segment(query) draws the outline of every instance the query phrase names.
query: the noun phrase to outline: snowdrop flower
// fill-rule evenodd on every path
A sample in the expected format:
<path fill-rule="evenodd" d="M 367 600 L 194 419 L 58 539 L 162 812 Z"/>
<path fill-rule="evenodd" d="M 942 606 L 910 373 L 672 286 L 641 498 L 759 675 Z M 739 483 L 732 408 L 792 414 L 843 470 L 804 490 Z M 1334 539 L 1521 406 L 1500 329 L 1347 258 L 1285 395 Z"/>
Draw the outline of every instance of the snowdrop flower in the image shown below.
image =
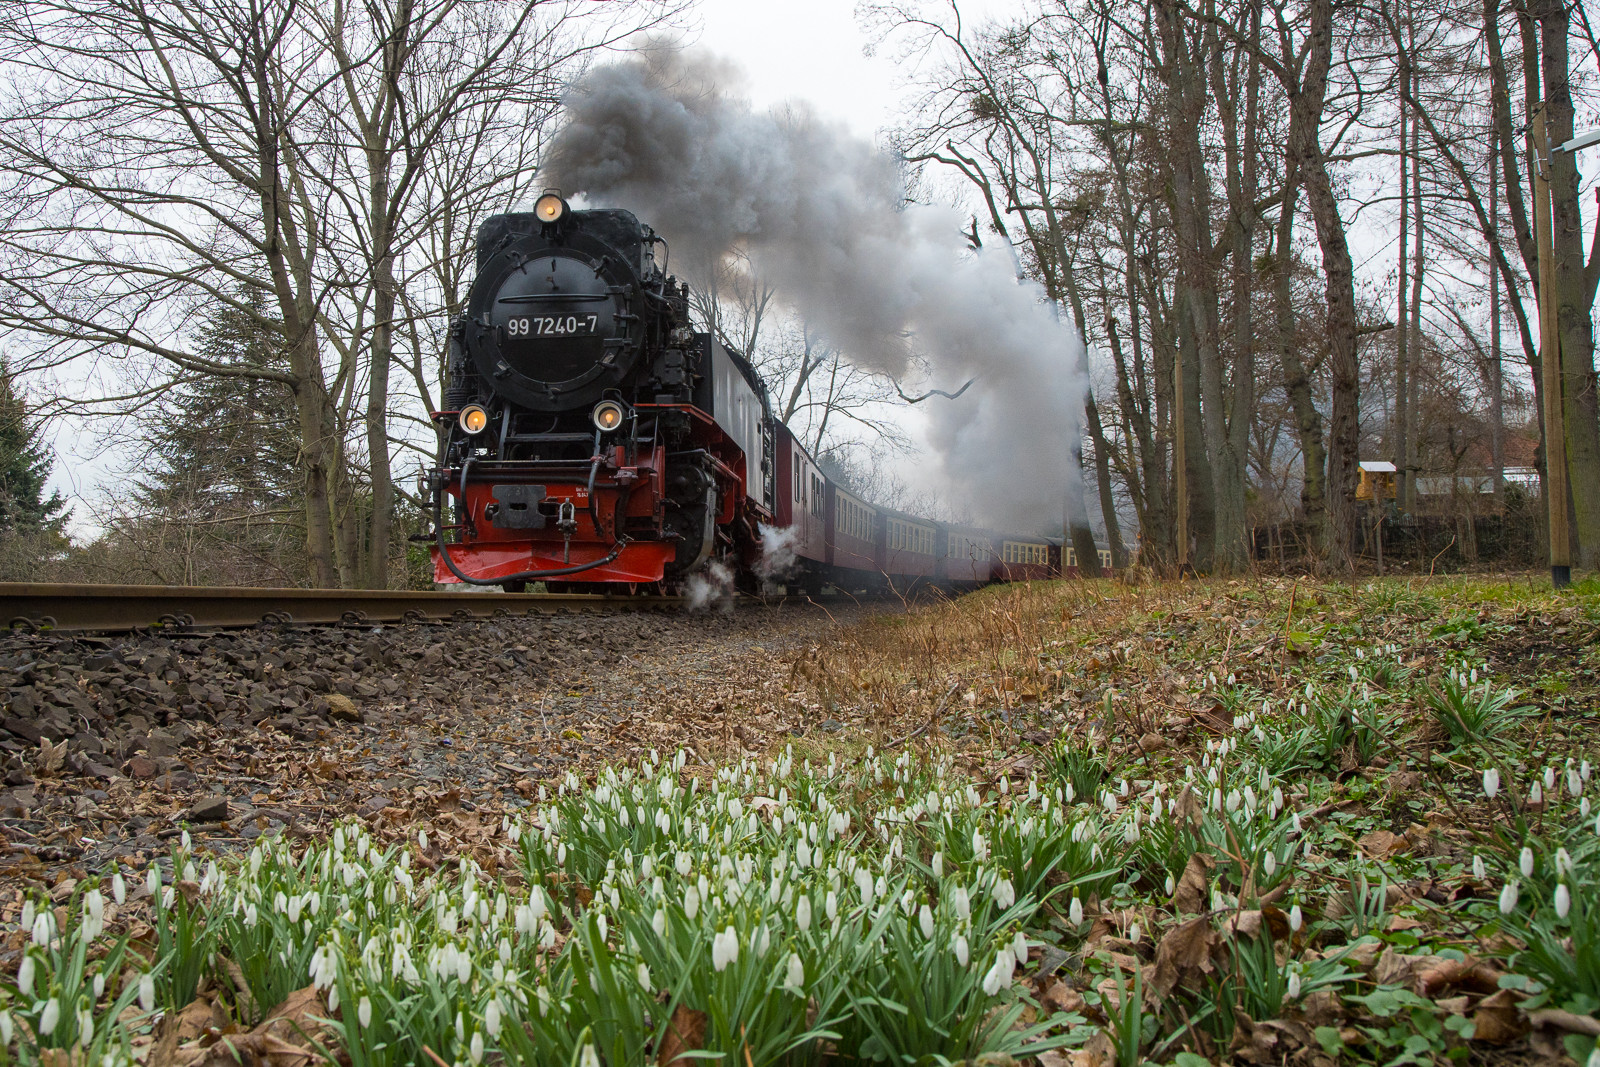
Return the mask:
<path fill-rule="evenodd" d="M 739 945 L 737 934 L 731 924 L 722 932 L 715 935 L 713 941 L 712 961 L 715 971 L 720 973 L 730 964 L 737 960 Z"/>
<path fill-rule="evenodd" d="M 1573 796 L 1578 796 L 1583 791 L 1583 782 L 1580 776 L 1576 770 L 1569 768 L 1566 774 L 1566 783 L 1569 794 Z"/>
<path fill-rule="evenodd" d="M 155 1006 L 156 989 L 153 976 L 148 972 L 140 976 L 138 998 L 141 1008 L 147 1013 L 154 1012 Z"/>
<path fill-rule="evenodd" d="M 927 904 L 922 904 L 918 914 L 919 923 L 922 934 L 925 939 L 930 939 L 933 935 L 935 927 L 933 914 Z"/>
<path fill-rule="evenodd" d="M 35 962 L 33 956 L 25 952 L 18 969 L 17 985 L 20 992 L 25 996 L 32 997 L 35 969 Z"/>
<path fill-rule="evenodd" d="M 1289 925 L 1292 932 L 1297 932 L 1303 927 L 1303 913 L 1300 905 L 1297 903 L 1292 906 L 1289 915 Z"/>
<path fill-rule="evenodd" d="M 362 1028 L 367 1028 L 371 1026 L 372 1008 L 370 998 L 366 996 L 362 996 L 358 1004 L 357 1016 L 359 1023 Z"/>
<path fill-rule="evenodd" d="M 49 910 L 45 909 L 40 911 L 35 918 L 31 933 L 32 942 L 36 945 L 46 945 L 52 938 L 53 917 Z"/>
<path fill-rule="evenodd" d="M 641 988 L 647 992 L 652 991 L 652 980 L 648 966 L 642 961 L 638 963 L 636 970 L 636 977 Z"/>
<path fill-rule="evenodd" d="M 1142 937 L 1142 932 L 1140 924 L 1136 922 L 1129 927 L 1128 936 L 1131 943 L 1138 944 Z"/>
<path fill-rule="evenodd" d="M 1510 914 L 1516 907 L 1519 895 L 1518 882 L 1508 882 L 1503 889 L 1499 899 L 1499 907 L 1502 914 Z"/>
<path fill-rule="evenodd" d="M 425 829 L 419 829 L 417 837 L 419 848 L 425 852 L 428 848 L 428 836 Z"/>
<path fill-rule="evenodd" d="M 957 885 L 952 892 L 952 907 L 958 919 L 965 921 L 969 919 L 971 913 L 969 896 L 965 888 Z"/>
<path fill-rule="evenodd" d="M 1569 889 L 1565 883 L 1561 883 L 1557 887 L 1554 894 L 1554 908 L 1559 919 L 1566 919 L 1571 909 L 1571 898 Z"/>
<path fill-rule="evenodd" d="M 997 883 L 994 889 L 994 896 L 996 904 L 1000 910 L 1004 911 L 1012 907 L 1016 899 L 1014 887 L 1009 878 L 1002 878 Z"/>
<path fill-rule="evenodd" d="M 830 888 L 825 897 L 824 908 L 827 918 L 831 921 L 837 917 L 838 909 L 838 905 L 836 893 Z"/>
<path fill-rule="evenodd" d="M 1478 855 L 1474 855 L 1472 863 L 1472 871 L 1474 878 L 1480 881 L 1484 880 L 1487 874 L 1486 865 L 1482 857 Z"/>
<path fill-rule="evenodd" d="M 14 1034 L 14 1024 L 9 1010 L 0 1009 L 0 1047 L 9 1046 Z"/>
<path fill-rule="evenodd" d="M 1541 804 L 1543 801 L 1543 790 L 1540 783 L 1535 781 L 1530 790 L 1530 803 L 1535 804 Z"/>
<path fill-rule="evenodd" d="M 81 1008 L 76 1012 L 79 1031 L 79 1039 L 80 1047 L 86 1048 L 92 1043 L 94 1030 L 92 1009 L 86 1008 Z"/>
<path fill-rule="evenodd" d="M 1302 989 L 1302 980 L 1298 969 L 1290 972 L 1288 976 L 1286 993 L 1288 998 L 1292 1000 L 1298 1000 Z"/>
<path fill-rule="evenodd" d="M 1533 853 L 1530 847 L 1525 846 L 1521 851 L 1519 861 L 1519 868 L 1524 878 L 1533 876 L 1535 866 Z"/>
<path fill-rule="evenodd" d="M 1170 873 L 1165 880 L 1165 891 L 1170 897 L 1175 891 L 1176 884 L 1172 875 Z"/>
<path fill-rule="evenodd" d="M 686 888 L 684 896 L 684 908 L 687 918 L 692 920 L 697 916 L 701 901 L 700 892 L 696 885 L 691 884 Z"/>
<path fill-rule="evenodd" d="M 60 1007 L 58 998 L 51 998 L 47 1003 L 40 1017 L 38 1024 L 39 1033 L 44 1036 L 48 1036 L 52 1034 L 60 1019 Z"/>
<path fill-rule="evenodd" d="M 1075 926 L 1081 925 L 1084 920 L 1084 914 L 1081 899 L 1075 895 L 1069 907 L 1069 921 Z"/>
<path fill-rule="evenodd" d="M 954 940 L 952 948 L 959 965 L 963 967 L 967 967 L 970 957 L 968 941 L 964 935 L 958 934 Z"/>
<path fill-rule="evenodd" d="M 105 987 L 105 976 L 103 972 L 99 972 L 95 974 L 93 982 L 94 998 L 97 1002 L 103 996 Z"/>
<path fill-rule="evenodd" d="M 809 896 L 802 893 L 796 902 L 796 923 L 801 932 L 808 931 L 811 923 L 812 915 L 812 908 Z"/>
<path fill-rule="evenodd" d="M 1494 799 L 1500 789 L 1500 778 L 1499 771 L 1495 768 L 1491 767 L 1484 770 L 1483 775 L 1483 790 L 1488 799 Z"/>
<path fill-rule="evenodd" d="M 1555 789 L 1556 783 L 1556 773 L 1554 767 L 1547 767 L 1544 772 L 1543 778 L 1545 788 L 1551 790 Z"/>
<path fill-rule="evenodd" d="M 787 991 L 803 996 L 804 974 L 804 966 L 799 954 L 791 953 L 787 961 L 786 976 L 784 987 Z"/>
<path fill-rule="evenodd" d="M 986 996 L 995 996 L 1001 988 L 1008 986 L 1014 970 L 1014 965 L 1008 948 L 1002 948 L 997 954 L 995 961 L 982 980 L 982 988 Z"/>
<path fill-rule="evenodd" d="M 1263 854 L 1262 864 L 1265 875 L 1270 878 L 1275 874 L 1277 867 L 1277 860 L 1274 853 L 1269 851 Z"/>
<path fill-rule="evenodd" d="M 483 1059 L 485 1046 L 482 1032 L 474 1031 L 469 1046 L 469 1056 L 474 1065 L 480 1064 Z"/>
<path fill-rule="evenodd" d="M 118 872 L 113 875 L 112 882 L 112 886 L 113 898 L 119 906 L 125 903 L 126 897 L 126 883 L 121 873 Z"/>
<path fill-rule="evenodd" d="M 497 1039 L 501 1029 L 502 1014 L 500 1004 L 497 998 L 489 1001 L 485 1009 L 484 1019 L 486 1031 L 491 1039 Z"/>
<path fill-rule="evenodd" d="M 580 1054 L 579 1067 L 601 1067 L 600 1059 L 593 1044 L 586 1044 L 583 1048 Z"/>
<path fill-rule="evenodd" d="M 1029 955 L 1028 942 L 1020 930 L 1014 936 L 1010 949 L 1012 956 L 1019 964 L 1027 962 Z"/>
<path fill-rule="evenodd" d="M 936 851 L 932 857 L 930 865 L 933 874 L 935 878 L 942 878 L 944 869 L 942 851 Z"/>

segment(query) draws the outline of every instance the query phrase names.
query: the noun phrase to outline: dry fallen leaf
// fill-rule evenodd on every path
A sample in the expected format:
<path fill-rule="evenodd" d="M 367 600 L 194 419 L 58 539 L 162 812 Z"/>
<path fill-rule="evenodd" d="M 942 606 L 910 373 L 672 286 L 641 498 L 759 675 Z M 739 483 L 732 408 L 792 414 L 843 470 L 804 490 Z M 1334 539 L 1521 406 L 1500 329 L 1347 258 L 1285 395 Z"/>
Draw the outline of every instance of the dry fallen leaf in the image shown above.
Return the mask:
<path fill-rule="evenodd" d="M 1189 920 L 1167 932 L 1157 946 L 1151 984 L 1153 989 L 1162 996 L 1167 996 L 1177 987 L 1197 989 L 1203 985 L 1204 978 L 1214 972 L 1213 955 L 1220 946 L 1220 939 L 1208 916 L 1201 916 Z"/>
<path fill-rule="evenodd" d="M 688 1008 L 680 1004 L 673 1012 L 658 1052 L 656 1061 L 659 1067 L 670 1067 L 674 1064 L 681 1064 L 686 1067 L 694 1062 L 694 1058 L 683 1054 L 702 1049 L 708 1020 L 704 1012 Z"/>

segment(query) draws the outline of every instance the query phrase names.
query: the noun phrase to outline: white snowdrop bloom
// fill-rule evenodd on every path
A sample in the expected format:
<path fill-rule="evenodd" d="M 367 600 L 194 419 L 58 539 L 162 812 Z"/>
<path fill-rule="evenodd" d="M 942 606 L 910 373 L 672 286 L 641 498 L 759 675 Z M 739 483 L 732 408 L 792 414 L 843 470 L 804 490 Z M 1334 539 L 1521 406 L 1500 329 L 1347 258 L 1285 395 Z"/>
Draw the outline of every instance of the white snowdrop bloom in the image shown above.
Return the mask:
<path fill-rule="evenodd" d="M 658 907 L 652 917 L 651 926 L 654 933 L 659 937 L 665 936 L 667 924 L 667 917 L 664 909 Z"/>
<path fill-rule="evenodd" d="M 924 939 L 930 939 L 933 935 L 935 927 L 932 911 L 927 904 L 923 904 L 918 913 L 918 921 Z"/>
<path fill-rule="evenodd" d="M 1557 885 L 1554 895 L 1554 908 L 1559 919 L 1566 919 L 1571 909 L 1571 894 L 1565 882 Z"/>
<path fill-rule="evenodd" d="M 583 1048 L 580 1054 L 579 1067 L 601 1067 L 600 1059 L 593 1044 L 586 1044 Z"/>
<path fill-rule="evenodd" d="M 1267 877 L 1271 877 L 1275 874 L 1277 867 L 1277 860 L 1274 853 L 1269 851 L 1263 854 L 1262 861 L 1263 870 Z"/>
<path fill-rule="evenodd" d="M 649 993 L 653 989 L 651 975 L 648 966 L 642 961 L 636 966 L 636 978 L 641 988 Z"/>
<path fill-rule="evenodd" d="M 419 848 L 425 852 L 428 848 L 428 836 L 425 829 L 419 829 L 417 837 Z"/>
<path fill-rule="evenodd" d="M 1543 803 L 1543 790 L 1541 784 L 1535 780 L 1530 790 L 1530 803 L 1538 805 Z"/>
<path fill-rule="evenodd" d="M 691 884 L 685 890 L 683 906 L 688 919 L 693 920 L 698 914 L 701 902 L 701 895 L 697 885 Z"/>
<path fill-rule="evenodd" d="M 1486 865 L 1482 857 L 1478 855 L 1474 855 L 1471 868 L 1474 878 L 1480 881 L 1485 879 L 1487 875 Z"/>
<path fill-rule="evenodd" d="M 484 1019 L 485 1028 L 491 1040 L 498 1039 L 502 1024 L 502 1009 L 498 999 L 491 999 L 485 1008 Z"/>
<path fill-rule="evenodd" d="M 1499 907 L 1502 914 L 1510 914 L 1516 907 L 1519 895 L 1518 882 L 1508 882 L 1501 892 L 1499 900 Z"/>
<path fill-rule="evenodd" d="M 1556 783 L 1556 772 L 1554 767 L 1547 767 L 1544 772 L 1543 777 L 1545 788 L 1549 790 L 1555 789 Z"/>
<path fill-rule="evenodd" d="M 119 906 L 125 903 L 126 899 L 126 883 L 120 871 L 113 875 L 112 880 L 112 887 L 113 899 Z"/>
<path fill-rule="evenodd" d="M 812 917 L 812 908 L 809 895 L 802 893 L 798 898 L 795 905 L 795 922 L 801 932 L 807 932 L 810 928 Z"/>
<path fill-rule="evenodd" d="M 1015 934 L 1010 947 L 1011 953 L 1018 964 L 1026 963 L 1029 957 L 1029 949 L 1028 942 L 1020 930 Z"/>
<path fill-rule="evenodd" d="M 951 893 L 953 911 L 960 920 L 967 921 L 971 914 L 970 897 L 965 887 L 957 885 Z"/>
<path fill-rule="evenodd" d="M 838 911 L 838 905 L 836 893 L 831 888 L 825 896 L 824 905 L 824 910 L 828 919 L 832 920 L 837 917 Z"/>
<path fill-rule="evenodd" d="M 458 982 L 466 984 L 470 977 L 473 965 L 470 954 L 464 951 L 459 951 L 456 956 L 455 963 L 455 972 Z"/>
<path fill-rule="evenodd" d="M 79 1039 L 80 1047 L 86 1048 L 92 1043 L 94 1032 L 93 1014 L 91 1009 L 81 1008 L 76 1013 L 79 1031 Z"/>
<path fill-rule="evenodd" d="M 146 1013 L 153 1012 L 155 1007 L 156 990 L 153 975 L 147 972 L 141 975 L 139 982 L 138 1000 L 141 1007 Z"/>
<path fill-rule="evenodd" d="M 371 1027 L 372 1007 L 370 998 L 366 996 L 362 996 L 358 1004 L 357 1015 L 359 1023 L 362 1028 Z"/>
<path fill-rule="evenodd" d="M 1137 944 L 1142 940 L 1142 930 L 1140 924 L 1136 922 L 1129 927 L 1128 936 L 1130 942 Z"/>
<path fill-rule="evenodd" d="M 103 996 L 105 987 L 105 976 L 103 972 L 99 972 L 95 974 L 93 982 L 94 998 L 97 1002 Z"/>
<path fill-rule="evenodd" d="M 1108 791 L 1103 795 L 1103 805 L 1108 815 L 1115 815 L 1118 810 L 1118 803 L 1115 794 Z"/>
<path fill-rule="evenodd" d="M 29 997 L 33 996 L 33 988 L 36 964 L 33 955 L 25 952 L 19 965 L 17 983 L 19 991 L 25 996 Z"/>
<path fill-rule="evenodd" d="M 1591 809 L 1590 799 L 1586 796 L 1580 799 L 1579 810 L 1581 817 L 1586 818 L 1590 815 Z"/>
<path fill-rule="evenodd" d="M 1221 813 L 1223 809 L 1223 794 L 1220 788 L 1212 789 L 1211 798 L 1211 807 L 1214 812 Z"/>
<path fill-rule="evenodd" d="M 1488 799 L 1494 799 L 1500 789 L 1500 774 L 1496 768 L 1490 767 L 1483 770 L 1483 790 Z"/>
<path fill-rule="evenodd" d="M 1003 986 L 1005 979 L 1005 969 L 1002 961 L 1007 955 L 1003 950 L 997 957 L 994 963 L 984 976 L 981 987 L 986 996 L 995 996 Z"/>
<path fill-rule="evenodd" d="M 1297 932 L 1303 927 L 1303 913 L 1300 905 L 1297 903 L 1292 906 L 1289 915 L 1289 925 L 1292 932 Z"/>
<path fill-rule="evenodd" d="M 469 1057 L 474 1065 L 481 1064 L 484 1056 L 485 1045 L 482 1033 L 474 1030 L 469 1046 Z"/>
<path fill-rule="evenodd" d="M 798 954 L 791 953 L 787 962 L 784 988 L 793 993 L 803 996 L 804 976 L 804 969 L 803 962 Z"/>
<path fill-rule="evenodd" d="M 974 830 L 972 838 L 974 857 L 976 861 L 983 862 L 987 860 L 989 852 L 988 848 L 988 844 L 984 836 L 978 830 Z"/>
<path fill-rule="evenodd" d="M 46 945 L 53 937 L 53 916 L 47 908 L 39 911 L 34 920 L 31 933 L 31 939 L 34 945 Z"/>
<path fill-rule="evenodd" d="M 1069 920 L 1074 926 L 1081 925 L 1084 920 L 1084 914 L 1082 902 L 1080 898 L 1074 896 L 1069 907 Z"/>
<path fill-rule="evenodd" d="M 1521 851 L 1519 861 L 1519 869 L 1524 877 L 1530 877 L 1534 874 L 1535 864 L 1534 855 L 1530 847 L 1525 846 Z"/>
<path fill-rule="evenodd" d="M 1013 907 L 1016 898 L 1014 887 L 1009 878 L 1002 878 L 996 883 L 993 894 L 997 906 L 1003 911 Z"/>
<path fill-rule="evenodd" d="M 941 851 L 936 851 L 933 855 L 930 864 L 930 868 L 935 878 L 942 878 L 944 871 L 943 855 Z"/>
<path fill-rule="evenodd" d="M 968 942 L 964 935 L 958 934 L 954 940 L 952 948 L 959 965 L 965 967 L 969 964 L 970 953 Z"/>
<path fill-rule="evenodd" d="M 1288 975 L 1286 992 L 1289 999 L 1294 1000 L 1298 999 L 1302 990 L 1302 979 L 1298 970 L 1293 970 Z"/>
<path fill-rule="evenodd" d="M 714 970 L 720 973 L 730 964 L 737 960 L 739 945 L 735 929 L 730 925 L 722 932 L 714 935 L 712 957 Z"/>
<path fill-rule="evenodd" d="M 47 1003 L 38 1022 L 39 1033 L 44 1036 L 48 1036 L 52 1034 L 60 1019 L 60 1006 L 58 998 L 51 998 Z"/>
<path fill-rule="evenodd" d="M 869 872 L 864 868 L 857 868 L 854 877 L 858 893 L 863 903 L 868 906 L 872 904 L 874 896 L 874 889 L 873 880 Z"/>
<path fill-rule="evenodd" d="M 796 845 L 795 852 L 796 865 L 802 869 L 811 865 L 812 851 L 808 843 L 803 839 Z"/>

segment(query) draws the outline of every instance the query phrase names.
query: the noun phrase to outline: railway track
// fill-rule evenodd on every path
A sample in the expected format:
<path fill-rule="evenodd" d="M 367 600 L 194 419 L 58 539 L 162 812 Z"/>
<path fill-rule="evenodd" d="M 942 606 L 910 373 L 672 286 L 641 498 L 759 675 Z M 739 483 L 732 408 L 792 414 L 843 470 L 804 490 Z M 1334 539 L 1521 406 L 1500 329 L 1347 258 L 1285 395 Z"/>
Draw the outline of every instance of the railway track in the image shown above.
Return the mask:
<path fill-rule="evenodd" d="M 529 594 L 234 587 L 195 587 L 29 583 L 0 583 L 0 619 L 13 629 L 72 631 L 121 632 L 145 629 L 237 628 L 263 624 L 304 624 L 375 623 L 539 614 L 567 611 L 655 610 L 682 607 L 685 598 L 673 596 L 615 596 L 600 594 Z"/>

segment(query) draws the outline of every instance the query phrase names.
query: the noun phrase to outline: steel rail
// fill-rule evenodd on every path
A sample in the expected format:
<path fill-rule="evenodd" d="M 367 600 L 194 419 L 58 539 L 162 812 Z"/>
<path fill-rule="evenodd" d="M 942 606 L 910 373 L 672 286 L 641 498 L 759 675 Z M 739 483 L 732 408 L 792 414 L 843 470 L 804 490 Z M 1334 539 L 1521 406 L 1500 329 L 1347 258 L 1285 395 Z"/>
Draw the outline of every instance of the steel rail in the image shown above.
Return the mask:
<path fill-rule="evenodd" d="M 229 587 L 201 587 L 25 583 L 0 583 L 0 624 L 23 630 L 120 632 L 141 629 L 237 628 L 261 624 L 350 624 L 547 614 L 565 610 L 647 610 L 681 606 L 685 599 L 675 596 L 623 596 L 600 594 L 552 594 Z"/>

